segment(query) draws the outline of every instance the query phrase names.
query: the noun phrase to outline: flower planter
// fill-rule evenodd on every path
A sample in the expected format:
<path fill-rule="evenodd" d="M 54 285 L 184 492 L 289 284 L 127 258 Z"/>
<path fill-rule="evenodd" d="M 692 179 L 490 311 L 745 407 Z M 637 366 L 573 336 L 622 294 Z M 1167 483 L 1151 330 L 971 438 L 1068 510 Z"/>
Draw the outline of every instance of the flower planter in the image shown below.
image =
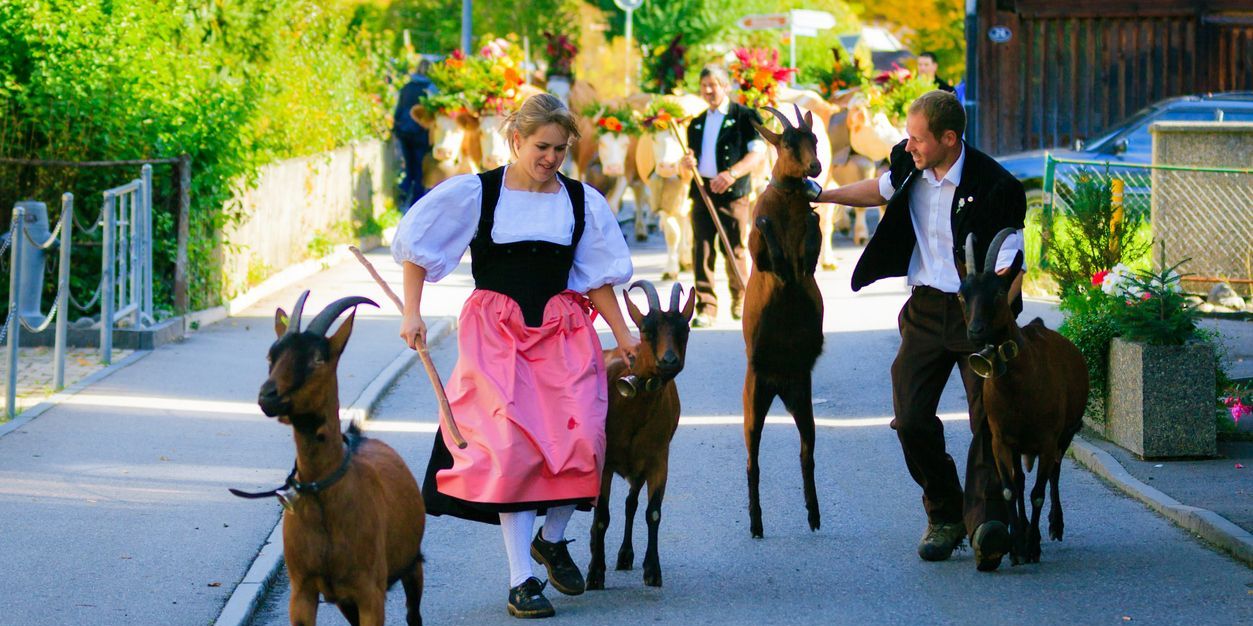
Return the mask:
<path fill-rule="evenodd" d="M 1201 342 L 1177 346 L 1155 346 L 1114 338 L 1110 350 L 1108 398 L 1106 404 L 1106 434 L 1111 440 L 1142 458 L 1215 456 L 1217 452 L 1214 413 L 1215 368 L 1212 347 Z"/>

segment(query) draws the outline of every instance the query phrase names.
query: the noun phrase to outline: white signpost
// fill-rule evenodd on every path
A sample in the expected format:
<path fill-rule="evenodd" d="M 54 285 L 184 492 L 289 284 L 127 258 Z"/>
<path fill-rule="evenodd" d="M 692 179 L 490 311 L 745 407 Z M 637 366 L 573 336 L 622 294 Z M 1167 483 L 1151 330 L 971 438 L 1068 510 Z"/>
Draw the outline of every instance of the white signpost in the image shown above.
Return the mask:
<path fill-rule="evenodd" d="M 795 40 L 799 36 L 816 36 L 818 31 L 833 28 L 836 24 L 835 16 L 827 12 L 811 10 L 793 10 L 785 13 L 757 14 L 744 16 L 736 23 L 744 30 L 789 30 L 790 67 L 796 68 Z"/>
<path fill-rule="evenodd" d="M 633 46 L 632 26 L 633 18 L 633 11 L 639 8 L 642 4 L 644 0 L 614 0 L 616 6 L 626 13 L 625 22 L 625 91 L 624 96 L 631 96 L 631 50 Z"/>

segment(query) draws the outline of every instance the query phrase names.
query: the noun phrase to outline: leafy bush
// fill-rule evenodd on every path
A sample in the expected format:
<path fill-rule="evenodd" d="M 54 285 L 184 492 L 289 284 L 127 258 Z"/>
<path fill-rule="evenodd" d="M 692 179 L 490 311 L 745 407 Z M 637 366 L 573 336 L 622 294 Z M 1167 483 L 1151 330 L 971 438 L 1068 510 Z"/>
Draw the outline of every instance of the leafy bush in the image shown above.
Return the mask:
<path fill-rule="evenodd" d="M 1100 282 L 1103 292 L 1112 296 L 1111 317 L 1117 326 L 1120 335 L 1130 340 L 1155 345 L 1180 345 L 1196 337 L 1198 311 L 1189 305 L 1180 288 L 1181 275 L 1176 271 L 1182 262 L 1170 267 L 1134 272 L 1121 265 L 1108 272 L 1098 273 L 1092 282 Z"/>
<path fill-rule="evenodd" d="M 192 309 L 220 303 L 224 284 L 220 269 L 223 226 L 241 218 L 238 207 L 227 206 L 236 183 L 252 181 L 261 167 L 278 160 L 327 151 L 359 138 L 384 136 L 390 126 L 390 71 L 383 44 L 391 35 L 368 27 L 370 9 L 352 0 L 243 0 L 189 3 L 178 0 L 116 0 L 85 3 L 78 0 L 49 0 L 38 2 L 0 3 L 0 156 L 81 161 L 175 157 L 185 153 L 192 157 L 191 214 L 188 265 Z M 0 206 L 19 198 L 55 199 L 64 191 L 74 191 L 81 222 L 90 223 L 99 211 L 99 192 L 137 177 L 138 168 L 86 170 L 22 166 L 0 166 Z M 168 165 L 155 168 L 155 276 L 173 276 L 177 206 L 176 175 Z M 72 287 L 76 298 L 87 301 L 99 279 L 99 246 L 75 245 Z M 168 308 L 171 297 L 167 284 L 157 284 L 158 308 Z"/>
<path fill-rule="evenodd" d="M 1106 170 L 1102 175 L 1087 169 L 1074 177 L 1075 183 L 1068 195 L 1073 198 L 1068 213 L 1053 220 L 1045 218 L 1052 231 L 1046 254 L 1049 270 L 1059 284 L 1063 297 L 1085 289 L 1094 275 L 1101 271 L 1142 258 L 1152 244 L 1143 236 L 1147 215 L 1144 211 L 1113 202 L 1114 186 L 1122 184 Z"/>

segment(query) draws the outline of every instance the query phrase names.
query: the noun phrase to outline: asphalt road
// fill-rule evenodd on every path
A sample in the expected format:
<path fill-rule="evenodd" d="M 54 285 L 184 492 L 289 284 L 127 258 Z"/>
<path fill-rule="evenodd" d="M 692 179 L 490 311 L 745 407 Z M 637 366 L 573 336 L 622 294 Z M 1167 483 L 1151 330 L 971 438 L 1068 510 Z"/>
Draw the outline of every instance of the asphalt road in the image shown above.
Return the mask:
<path fill-rule="evenodd" d="M 1067 460 L 1062 473 L 1062 499 L 1066 514 L 1066 541 L 1045 543 L 1040 564 L 1003 568 L 991 574 L 977 572 L 969 548 L 943 563 L 923 563 L 914 552 L 925 525 L 919 490 L 907 474 L 895 436 L 887 425 L 891 415 L 889 366 L 897 347 L 896 314 L 907 295 L 902 281 L 890 281 L 852 295 L 847 282 L 857 250 L 844 249 L 841 269 L 820 275 L 826 307 L 826 350 L 815 370 L 815 411 L 819 419 L 816 454 L 822 528 L 811 533 L 805 521 L 796 432 L 780 403 L 773 408 L 761 455 L 765 539 L 749 538 L 742 430 L 743 341 L 738 326 L 727 319 L 691 335 L 686 368 L 679 378 L 684 413 L 671 450 L 670 475 L 659 537 L 665 587 L 644 588 L 640 566 L 646 534 L 643 519 L 636 519 L 636 570 L 607 572 L 606 589 L 572 598 L 548 591 L 558 613 L 554 623 L 613 624 L 1077 623 L 1253 624 L 1253 571 L 1214 551 Z M 505 610 L 508 573 L 499 528 L 447 518 L 429 518 L 424 548 L 427 559 L 423 614 L 426 624 L 511 624 Z M 371 422 L 375 435 L 396 446 L 418 476 L 425 470 L 436 417 L 428 385 L 421 370 L 410 370 L 387 394 Z M 950 451 L 961 471 L 969 438 L 963 393 L 955 372 L 940 405 Z M 286 624 L 287 582 L 281 578 L 255 619 L 255 624 Z M 585 569 L 591 513 L 578 513 L 570 523 L 571 553 Z M 625 482 L 617 480 L 606 554 L 612 566 L 620 539 Z M 637 253 L 637 277 L 657 276 L 661 260 L 655 243 Z M 398 585 L 388 597 L 388 624 L 404 624 L 403 592 Z M 440 348 L 436 360 L 446 377 L 456 359 L 454 342 Z M 319 624 L 345 624 L 335 607 L 322 604 Z M 1045 305 L 1028 303 L 1028 313 L 1042 314 L 1053 327 L 1057 316 Z M 456 310 L 443 301 L 439 310 Z"/>

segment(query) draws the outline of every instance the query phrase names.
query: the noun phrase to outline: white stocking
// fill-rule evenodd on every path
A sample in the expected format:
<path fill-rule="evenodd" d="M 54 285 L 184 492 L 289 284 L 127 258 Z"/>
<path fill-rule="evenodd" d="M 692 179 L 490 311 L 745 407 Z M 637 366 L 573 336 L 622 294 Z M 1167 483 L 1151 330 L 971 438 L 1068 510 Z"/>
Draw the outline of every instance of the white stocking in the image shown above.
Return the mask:
<path fill-rule="evenodd" d="M 536 517 L 536 511 L 521 511 L 510 513 L 500 513 L 501 526 L 510 572 L 510 586 L 515 587 L 521 584 L 533 575 L 530 553 L 530 546 L 534 524 Z"/>
<path fill-rule="evenodd" d="M 542 532 L 544 540 L 551 543 L 555 543 L 564 539 L 564 533 L 569 520 L 575 510 L 575 505 L 567 505 L 559 507 L 551 507 L 547 510 L 545 522 Z"/>

